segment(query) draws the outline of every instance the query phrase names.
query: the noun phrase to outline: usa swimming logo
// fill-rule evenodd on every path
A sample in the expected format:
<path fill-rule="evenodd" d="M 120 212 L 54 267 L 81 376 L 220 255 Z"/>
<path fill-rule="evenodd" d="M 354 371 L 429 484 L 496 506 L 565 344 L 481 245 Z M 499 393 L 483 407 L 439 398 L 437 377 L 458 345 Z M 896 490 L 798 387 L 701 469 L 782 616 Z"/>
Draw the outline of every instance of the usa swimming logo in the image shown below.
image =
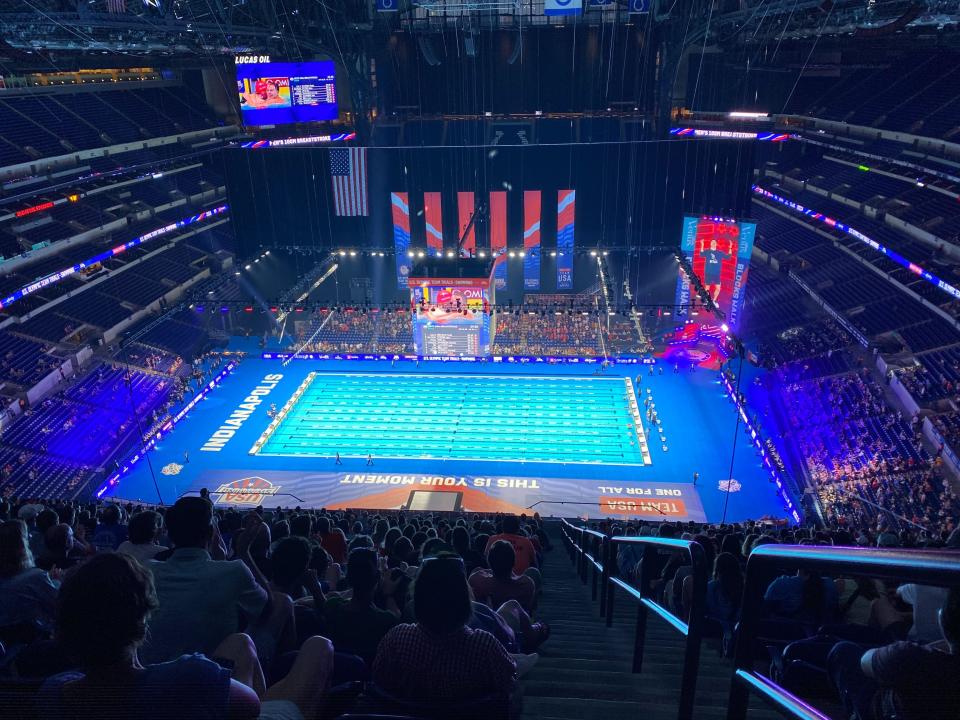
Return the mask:
<path fill-rule="evenodd" d="M 213 492 L 221 496 L 217 502 L 223 504 L 259 506 L 263 504 L 265 498 L 276 495 L 281 488 L 268 480 L 260 477 L 254 476 L 222 484 Z"/>

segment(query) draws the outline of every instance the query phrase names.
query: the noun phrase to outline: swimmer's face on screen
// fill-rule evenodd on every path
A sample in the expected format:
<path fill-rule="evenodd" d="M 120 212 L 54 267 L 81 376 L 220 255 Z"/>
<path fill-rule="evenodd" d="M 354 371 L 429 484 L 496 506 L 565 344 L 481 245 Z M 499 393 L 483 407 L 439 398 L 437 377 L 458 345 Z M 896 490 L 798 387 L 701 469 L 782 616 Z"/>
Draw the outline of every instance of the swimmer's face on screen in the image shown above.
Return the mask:
<path fill-rule="evenodd" d="M 267 83 L 266 94 L 266 100 L 276 100 L 280 99 L 279 88 L 278 84 L 270 82 L 271 83 Z"/>

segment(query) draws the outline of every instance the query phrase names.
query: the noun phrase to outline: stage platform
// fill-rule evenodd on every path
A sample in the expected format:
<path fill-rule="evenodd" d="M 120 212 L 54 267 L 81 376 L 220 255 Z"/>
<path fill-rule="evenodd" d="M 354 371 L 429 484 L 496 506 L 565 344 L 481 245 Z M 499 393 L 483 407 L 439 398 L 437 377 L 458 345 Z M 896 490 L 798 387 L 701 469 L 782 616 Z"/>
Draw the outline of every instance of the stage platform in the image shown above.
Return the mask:
<path fill-rule="evenodd" d="M 494 512 L 539 512 L 544 516 L 589 517 L 615 516 L 714 522 L 785 516 L 784 508 L 752 445 L 742 436 L 737 444 L 732 483 L 727 484 L 737 415 L 715 372 L 699 368 L 675 373 L 673 365 L 614 366 L 597 375 L 596 365 L 512 365 L 488 363 L 327 360 L 268 360 L 249 356 L 200 402 L 102 496 L 171 504 L 178 496 L 207 487 L 219 504 L 345 508 L 400 508 Z M 652 405 L 661 420 L 657 427 L 646 416 Z"/>

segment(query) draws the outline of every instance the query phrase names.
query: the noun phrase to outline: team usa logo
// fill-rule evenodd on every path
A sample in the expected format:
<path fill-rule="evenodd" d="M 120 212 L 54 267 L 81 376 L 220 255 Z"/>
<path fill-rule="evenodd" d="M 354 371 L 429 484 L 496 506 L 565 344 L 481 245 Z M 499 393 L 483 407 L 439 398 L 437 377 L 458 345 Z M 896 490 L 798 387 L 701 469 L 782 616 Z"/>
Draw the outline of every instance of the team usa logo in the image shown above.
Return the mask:
<path fill-rule="evenodd" d="M 220 495 L 218 502 L 222 504 L 245 505 L 259 506 L 263 504 L 265 498 L 276 495 L 281 487 L 263 478 L 255 476 L 241 479 L 220 485 L 214 492 Z"/>

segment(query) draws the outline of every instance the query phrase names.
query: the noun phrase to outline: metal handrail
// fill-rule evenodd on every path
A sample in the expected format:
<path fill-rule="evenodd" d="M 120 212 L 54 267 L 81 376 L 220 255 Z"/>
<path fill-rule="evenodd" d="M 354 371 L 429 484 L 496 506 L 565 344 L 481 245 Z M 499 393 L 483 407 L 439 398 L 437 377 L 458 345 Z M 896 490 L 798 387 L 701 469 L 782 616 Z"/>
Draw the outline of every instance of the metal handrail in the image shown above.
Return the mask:
<path fill-rule="evenodd" d="M 650 612 L 655 613 L 686 638 L 678 711 L 678 720 L 692 720 L 705 614 L 705 604 L 708 569 L 704 549 L 698 542 L 669 538 L 624 536 L 616 536 L 609 539 L 606 564 L 607 572 L 606 582 L 609 586 L 606 611 L 607 625 L 612 625 L 616 587 L 624 590 L 638 602 L 633 668 L 633 672 L 641 672 L 644 652 L 647 620 Z M 667 548 L 689 553 L 693 588 L 688 622 L 679 618 L 648 595 L 648 589 L 653 578 L 653 563 L 657 548 Z M 610 574 L 609 569 L 615 566 L 617 545 L 643 545 L 643 553 L 640 565 L 639 589 Z"/>
<path fill-rule="evenodd" d="M 573 562 L 577 566 L 582 582 L 587 583 L 587 565 L 593 569 L 594 600 L 596 597 L 598 571 L 600 575 L 600 608 L 608 627 L 613 625 L 615 590 L 622 590 L 638 602 L 638 606 L 632 671 L 639 674 L 642 670 L 648 615 L 653 612 L 686 637 L 678 716 L 678 720 L 692 720 L 698 672 L 703 624 L 705 618 L 705 601 L 708 570 L 704 550 L 697 542 L 666 538 L 609 536 L 562 520 L 561 528 Z M 653 573 L 653 563 L 656 548 L 668 548 L 689 553 L 693 586 L 689 621 L 684 621 L 655 601 L 647 592 Z M 642 544 L 644 550 L 640 565 L 640 588 L 616 576 L 617 545 Z M 599 545 L 601 561 L 596 561 L 597 551 L 589 554 L 586 547 L 588 538 Z"/>
<path fill-rule="evenodd" d="M 809 569 L 831 575 L 842 576 L 848 574 L 863 575 L 882 580 L 893 580 L 940 587 L 960 585 L 960 553 L 945 551 L 823 547 L 805 546 L 785 546 L 772 544 L 758 547 L 749 556 L 735 654 L 735 664 L 728 705 L 727 720 L 745 720 L 750 691 L 756 693 L 785 716 L 805 720 L 825 720 L 828 716 L 790 693 L 770 678 L 754 670 L 754 640 L 770 571 L 774 569 L 785 570 Z"/>

